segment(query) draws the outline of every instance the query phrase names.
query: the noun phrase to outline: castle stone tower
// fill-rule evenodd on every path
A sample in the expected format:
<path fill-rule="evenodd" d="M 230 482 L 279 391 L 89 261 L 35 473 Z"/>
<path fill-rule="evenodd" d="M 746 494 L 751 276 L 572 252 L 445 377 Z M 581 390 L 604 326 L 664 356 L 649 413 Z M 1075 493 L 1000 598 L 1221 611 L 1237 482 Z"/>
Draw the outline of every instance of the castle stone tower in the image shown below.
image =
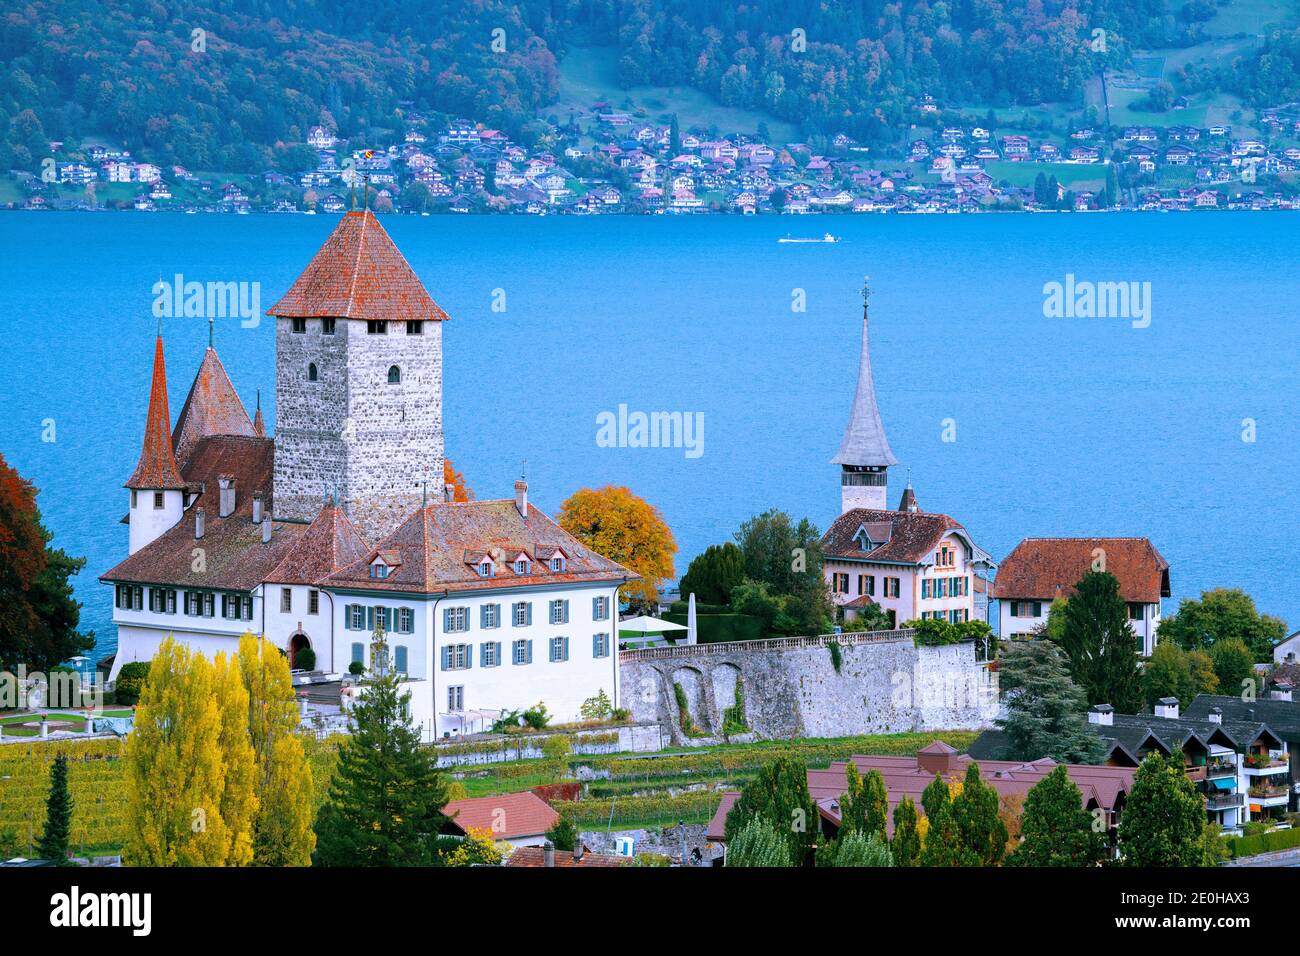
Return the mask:
<path fill-rule="evenodd" d="M 858 508 L 887 510 L 887 467 L 898 463 L 889 446 L 877 404 L 870 359 L 868 309 L 870 289 L 864 282 L 860 362 L 856 390 L 849 420 L 840 449 L 831 462 L 841 466 L 841 485 L 842 513 Z"/>
<path fill-rule="evenodd" d="M 274 501 L 275 518 L 312 520 L 322 506 L 327 491 L 335 494 L 352 521 L 373 544 L 422 504 L 421 482 L 443 487 L 442 376 L 441 323 L 449 318 L 434 302 L 374 215 L 368 211 L 348 212 L 286 295 L 267 312 L 276 318 L 276 403 Z"/>

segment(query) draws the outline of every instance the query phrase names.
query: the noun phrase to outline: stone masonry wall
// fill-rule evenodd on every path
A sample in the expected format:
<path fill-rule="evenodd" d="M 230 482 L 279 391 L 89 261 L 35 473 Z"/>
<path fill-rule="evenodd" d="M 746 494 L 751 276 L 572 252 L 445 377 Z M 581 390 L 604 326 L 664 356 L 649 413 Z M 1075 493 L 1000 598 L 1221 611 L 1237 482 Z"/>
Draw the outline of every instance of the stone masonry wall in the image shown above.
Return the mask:
<path fill-rule="evenodd" d="M 841 635 L 841 668 L 836 672 L 828 639 L 818 638 L 705 645 L 623 652 L 619 661 L 622 700 L 637 721 L 657 721 L 672 732 L 675 745 L 691 743 L 682 730 L 675 684 L 681 686 L 692 721 L 705 736 L 721 734 L 724 710 L 734 704 L 736 682 L 741 688 L 748 727 L 760 738 L 823 737 L 945 729 L 976 729 L 990 726 L 997 711 L 997 676 L 976 660 L 973 644 L 917 648 L 909 636 L 853 644 L 854 635 Z"/>

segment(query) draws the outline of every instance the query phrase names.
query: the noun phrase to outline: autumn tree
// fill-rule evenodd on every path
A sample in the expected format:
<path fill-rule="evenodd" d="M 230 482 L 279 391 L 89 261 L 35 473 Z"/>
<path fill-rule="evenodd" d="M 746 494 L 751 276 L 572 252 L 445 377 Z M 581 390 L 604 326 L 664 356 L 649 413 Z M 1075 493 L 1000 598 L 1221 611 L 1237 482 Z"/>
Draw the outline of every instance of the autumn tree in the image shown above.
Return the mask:
<path fill-rule="evenodd" d="M 678 550 L 674 538 L 658 509 L 634 494 L 627 487 L 607 486 L 600 489 L 579 489 L 561 505 L 558 522 L 563 529 L 597 553 L 628 568 L 641 576 L 641 580 L 628 583 L 624 589 L 630 600 L 644 606 L 653 606 L 657 601 L 662 584 L 674 576 L 674 556 Z"/>
<path fill-rule="evenodd" d="M 443 471 L 444 485 L 450 485 L 453 490 L 453 502 L 464 502 L 474 500 L 473 490 L 468 485 L 464 475 L 455 468 L 450 459 L 444 458 L 443 463 Z"/>
<path fill-rule="evenodd" d="M 255 758 L 259 807 L 254 828 L 254 863 L 266 866 L 309 866 L 316 839 L 312 826 L 315 808 L 315 783 L 299 730 L 299 712 L 292 686 L 287 657 L 267 641 L 247 633 L 241 637 L 238 650 L 239 669 L 248 695 L 248 733 Z"/>
<path fill-rule="evenodd" d="M 218 741 L 223 781 L 219 812 L 225 828 L 223 853 L 226 866 L 243 866 L 253 862 L 253 836 L 259 805 L 256 789 L 257 771 L 254 752 L 249 735 L 249 694 L 241 676 L 237 659 L 222 652 L 216 655 L 212 665 L 213 690 L 220 721 Z"/>
<path fill-rule="evenodd" d="M 125 745 L 129 829 L 126 837 L 125 859 L 132 866 L 225 866 L 230 845 L 221 811 L 224 788 L 222 758 L 222 709 L 218 704 L 212 665 L 186 645 L 169 638 L 163 641 L 153 661 L 135 713 L 133 729 Z"/>
<path fill-rule="evenodd" d="M 1028 791 L 1020 819 L 1022 841 L 1007 860 L 1007 865 L 1025 867 L 1096 866 L 1106 858 L 1107 848 L 1105 836 L 1094 824 L 1094 817 L 1084 809 L 1081 791 L 1071 779 L 1065 767 L 1060 764 Z"/>
<path fill-rule="evenodd" d="M 85 558 L 72 558 L 60 549 L 50 547 L 51 533 L 44 527 L 36 502 L 36 490 L 0 457 L 0 662 L 13 670 L 20 662 L 32 670 L 47 671 L 60 662 L 94 647 L 94 632 L 81 633 L 78 628 L 81 605 L 74 600 L 70 579 L 84 567 Z"/>

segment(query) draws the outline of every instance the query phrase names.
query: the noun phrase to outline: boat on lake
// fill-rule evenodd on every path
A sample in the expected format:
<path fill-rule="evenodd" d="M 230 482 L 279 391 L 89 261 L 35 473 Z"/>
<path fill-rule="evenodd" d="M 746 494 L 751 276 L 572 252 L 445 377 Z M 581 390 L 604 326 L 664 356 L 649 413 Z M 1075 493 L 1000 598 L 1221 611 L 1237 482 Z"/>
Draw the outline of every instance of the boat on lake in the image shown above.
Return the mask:
<path fill-rule="evenodd" d="M 833 235 L 827 231 L 822 238 L 811 238 L 786 236 L 778 239 L 778 243 L 835 243 L 840 241 L 840 238 Z"/>

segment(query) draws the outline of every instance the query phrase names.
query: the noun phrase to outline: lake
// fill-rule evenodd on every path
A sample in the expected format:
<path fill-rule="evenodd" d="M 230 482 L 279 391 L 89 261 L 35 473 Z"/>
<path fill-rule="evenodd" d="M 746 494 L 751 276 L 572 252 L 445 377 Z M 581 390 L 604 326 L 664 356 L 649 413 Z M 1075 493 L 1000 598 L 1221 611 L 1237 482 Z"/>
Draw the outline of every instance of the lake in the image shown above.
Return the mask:
<path fill-rule="evenodd" d="M 1171 564 L 1172 601 L 1218 586 L 1244 587 L 1268 613 L 1300 621 L 1300 592 L 1289 581 L 1297 547 L 1294 502 L 1300 471 L 1296 310 L 1300 231 L 1286 214 L 1190 214 L 765 217 L 387 217 L 383 223 L 451 321 L 444 330 L 444 414 L 447 452 L 479 497 L 508 497 L 525 458 L 532 500 L 551 514 L 578 487 L 621 483 L 660 508 L 679 544 L 678 573 L 709 544 L 726 540 L 745 518 L 774 506 L 825 528 L 838 512 L 837 449 L 855 387 L 863 274 L 871 276 L 873 362 L 882 415 L 899 464 L 890 473 L 891 506 L 910 476 L 923 510 L 950 513 L 998 560 L 1024 536 L 1148 535 Z M 76 590 L 102 654 L 112 650 L 111 593 L 96 577 L 126 554 L 126 481 L 140 452 L 155 331 L 151 288 L 159 277 L 260 283 L 262 311 L 276 301 L 332 229 L 336 216 L 18 213 L 0 215 L 6 345 L 0 352 L 0 453 L 41 490 L 39 504 L 56 545 L 89 559 Z M 274 422 L 274 324 L 219 319 L 216 348 L 251 414 L 258 388 L 269 426 Z M 1044 285 L 1069 281 L 1150 283 L 1150 324 L 1142 329 L 1126 318 L 1046 318 Z M 598 446 L 597 415 L 637 409 L 703 414 L 703 450 Z M 178 414 L 208 338 L 206 319 L 173 319 L 165 327 L 171 410 Z M 780 236 L 818 236 L 828 229 L 843 239 L 836 244 L 780 244 Z"/>

